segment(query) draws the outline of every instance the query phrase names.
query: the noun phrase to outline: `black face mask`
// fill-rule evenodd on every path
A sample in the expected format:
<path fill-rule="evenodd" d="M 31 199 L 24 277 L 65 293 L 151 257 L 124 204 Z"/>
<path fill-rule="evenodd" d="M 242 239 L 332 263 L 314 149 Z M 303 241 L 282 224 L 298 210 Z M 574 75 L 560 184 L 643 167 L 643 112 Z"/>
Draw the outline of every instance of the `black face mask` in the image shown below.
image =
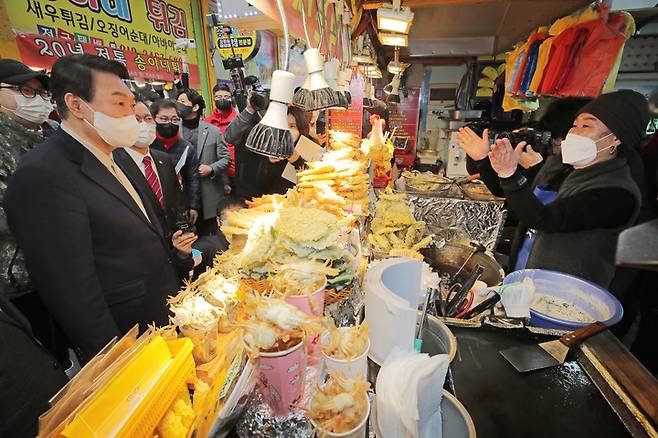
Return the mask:
<path fill-rule="evenodd" d="M 171 123 L 167 123 L 163 124 L 157 123 L 156 126 L 156 132 L 162 137 L 167 138 L 171 138 L 177 135 L 179 129 L 179 125 Z"/>
<path fill-rule="evenodd" d="M 190 106 L 181 104 L 180 106 L 181 110 L 181 114 L 184 119 L 190 118 L 194 113 L 193 108 L 193 106 Z"/>
<path fill-rule="evenodd" d="M 219 99 L 214 101 L 217 109 L 221 111 L 227 111 L 231 109 L 233 105 L 232 104 L 232 100 L 230 99 Z"/>

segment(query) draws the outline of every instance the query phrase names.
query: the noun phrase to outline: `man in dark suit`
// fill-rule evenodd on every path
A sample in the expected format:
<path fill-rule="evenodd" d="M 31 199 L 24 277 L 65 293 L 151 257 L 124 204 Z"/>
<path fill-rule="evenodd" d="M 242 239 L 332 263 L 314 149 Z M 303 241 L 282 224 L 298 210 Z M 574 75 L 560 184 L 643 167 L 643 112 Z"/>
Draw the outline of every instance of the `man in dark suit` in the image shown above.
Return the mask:
<path fill-rule="evenodd" d="M 48 401 L 68 382 L 68 378 L 57 360 L 37 341 L 27 320 L 9 300 L 0 295 L 0 352 L 0 392 L 0 436 L 16 438 L 36 436 L 38 431 L 38 417 L 48 409 Z"/>
<path fill-rule="evenodd" d="M 182 280 L 189 277 L 189 273 L 194 266 L 191 255 L 193 243 L 198 239 L 194 233 L 182 233 L 177 224 L 180 219 L 185 217 L 185 200 L 173 166 L 167 153 L 149 148 L 155 139 L 155 122 L 145 102 L 137 101 L 135 107 L 135 116 L 139 124 L 140 129 L 137 141 L 132 147 L 116 149 L 113 153 L 114 160 L 136 188 L 149 214 L 156 220 L 160 222 L 165 238 L 172 241 L 172 258 Z"/>
<path fill-rule="evenodd" d="M 139 126 L 134 114 L 134 96 L 124 82 L 129 74 L 121 63 L 90 55 L 61 57 L 52 67 L 51 90 L 62 119 L 62 125 L 49 139 L 24 156 L 9 184 L 4 203 L 9 225 L 25 255 L 28 271 L 45 305 L 65 332 L 83 362 L 87 361 L 114 337 L 125 333 L 137 322 L 143 330 L 151 321 L 160 326 L 168 322 L 167 296 L 174 294 L 178 287 L 178 279 L 170 255 L 170 243 L 165 239 L 161 225 L 150 217 L 137 191 L 112 158 L 112 150 L 134 144 L 139 133 Z"/>

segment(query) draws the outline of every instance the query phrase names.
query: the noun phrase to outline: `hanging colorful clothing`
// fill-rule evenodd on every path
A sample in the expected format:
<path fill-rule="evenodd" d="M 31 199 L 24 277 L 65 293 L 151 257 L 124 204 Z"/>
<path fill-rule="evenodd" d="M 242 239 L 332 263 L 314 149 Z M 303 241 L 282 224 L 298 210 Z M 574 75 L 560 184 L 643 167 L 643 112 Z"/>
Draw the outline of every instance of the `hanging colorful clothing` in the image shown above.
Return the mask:
<path fill-rule="evenodd" d="M 567 96 L 597 97 L 601 92 L 614 64 L 617 57 L 625 42 L 625 33 L 626 21 L 619 14 L 613 14 L 609 21 L 599 20 L 583 24 L 582 27 L 587 27 L 588 35 L 586 42 L 580 47 L 573 60 L 569 65 L 563 76 L 563 80 L 558 83 L 555 91 L 560 95 Z"/>

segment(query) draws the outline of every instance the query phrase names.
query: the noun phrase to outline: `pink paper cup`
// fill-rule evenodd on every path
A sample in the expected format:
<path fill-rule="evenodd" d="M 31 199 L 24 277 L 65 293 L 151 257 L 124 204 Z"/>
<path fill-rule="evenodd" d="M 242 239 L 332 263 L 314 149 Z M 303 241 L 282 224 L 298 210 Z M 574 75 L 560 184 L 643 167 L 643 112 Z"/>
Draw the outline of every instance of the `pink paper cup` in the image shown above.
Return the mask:
<path fill-rule="evenodd" d="M 261 382 L 264 389 L 265 396 L 274 414 L 278 416 L 284 416 L 290 413 L 298 403 L 302 395 L 307 363 L 307 355 L 304 341 L 300 341 L 298 344 L 285 351 L 269 353 L 261 352 L 259 356 L 258 367 Z"/>
<path fill-rule="evenodd" d="M 322 316 L 324 313 L 325 291 L 326 285 L 326 278 L 324 284 L 310 295 L 304 295 L 288 296 L 284 298 L 286 302 L 296 307 L 305 313 L 311 316 Z"/>

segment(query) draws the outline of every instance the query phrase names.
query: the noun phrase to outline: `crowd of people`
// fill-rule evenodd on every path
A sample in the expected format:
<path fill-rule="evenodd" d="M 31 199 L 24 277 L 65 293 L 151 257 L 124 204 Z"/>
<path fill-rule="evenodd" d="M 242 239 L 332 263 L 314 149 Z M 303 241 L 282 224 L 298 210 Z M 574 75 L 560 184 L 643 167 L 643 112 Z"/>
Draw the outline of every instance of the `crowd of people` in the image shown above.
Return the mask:
<path fill-rule="evenodd" d="M 85 364 L 112 339 L 126 333 L 133 325 L 168 324 L 166 297 L 175 294 L 185 280 L 204 271 L 229 244 L 219 229 L 229 210 L 244 207 L 247 199 L 270 193 L 284 193 L 294 184 L 281 176 L 288 163 L 298 168 L 306 163 L 297 150 L 286 161 L 257 154 L 244 147 L 247 137 L 261 116 L 250 95 L 245 110 L 237 112 L 229 86 L 217 85 L 213 90 L 213 109 L 207 117 L 205 99 L 194 89 L 180 88 L 171 99 L 151 91 L 134 93 L 128 85 L 128 72 L 121 63 L 89 55 L 62 57 L 54 64 L 50 77 L 14 60 L 0 59 L 0 195 L 2 199 L 0 238 L 0 340 L 6 353 L 0 360 L 0 399 L 16 407 L 17 414 L 0 425 L 0 436 L 35 436 L 37 415 L 46 409 L 47 400 L 68 380 L 64 370 L 77 360 Z M 571 273 L 623 294 L 639 282 L 637 271 L 626 276 L 613 265 L 616 240 L 622 230 L 656 215 L 656 172 L 647 179 L 646 162 L 637 151 L 649 118 L 646 99 L 633 91 L 618 91 L 593 100 L 569 99 L 556 101 L 543 116 L 543 125 L 552 132 L 552 146 L 543 156 L 524 143 L 513 145 L 506 139 L 498 139 L 491 148 L 488 131 L 480 135 L 466 127 L 460 132 L 459 143 L 469 156 L 469 164 L 494 194 L 506 197 L 510 211 L 520 220 L 507 270 L 537 267 Z M 321 144 L 324 120 L 317 114 L 290 107 L 287 118 L 294 142 L 305 136 Z M 648 325 L 658 318 L 645 318 Z"/>
<path fill-rule="evenodd" d="M 45 410 L 48 399 L 68 380 L 64 371 L 78 362 L 84 365 L 111 340 L 138 324 L 143 331 L 149 324 L 164 325 L 168 323 L 167 297 L 175 294 L 187 278 L 202 273 L 229 244 L 219 229 L 227 211 L 245 206 L 244 199 L 269 193 L 283 193 L 293 184 L 280 176 L 287 162 L 300 166 L 304 161 L 297 152 L 288 160 L 275 160 L 251 152 L 244 147 L 246 136 L 260 118 L 249 98 L 246 109 L 238 115 L 229 87 L 219 84 L 213 89 L 214 109 L 205 119 L 206 102 L 196 90 L 181 87 L 170 99 L 152 91 L 132 92 L 126 68 L 121 63 L 90 55 L 60 57 L 49 76 L 12 59 L 0 59 L 0 141 L 1 179 L 0 278 L 0 343 L 13 355 L 2 355 L 0 386 L 3 400 L 18 406 L 18 415 L 0 426 L 0 436 L 35 436 L 36 416 Z M 304 135 L 310 138 L 313 115 L 292 107 L 288 115 L 294 142 Z"/>

